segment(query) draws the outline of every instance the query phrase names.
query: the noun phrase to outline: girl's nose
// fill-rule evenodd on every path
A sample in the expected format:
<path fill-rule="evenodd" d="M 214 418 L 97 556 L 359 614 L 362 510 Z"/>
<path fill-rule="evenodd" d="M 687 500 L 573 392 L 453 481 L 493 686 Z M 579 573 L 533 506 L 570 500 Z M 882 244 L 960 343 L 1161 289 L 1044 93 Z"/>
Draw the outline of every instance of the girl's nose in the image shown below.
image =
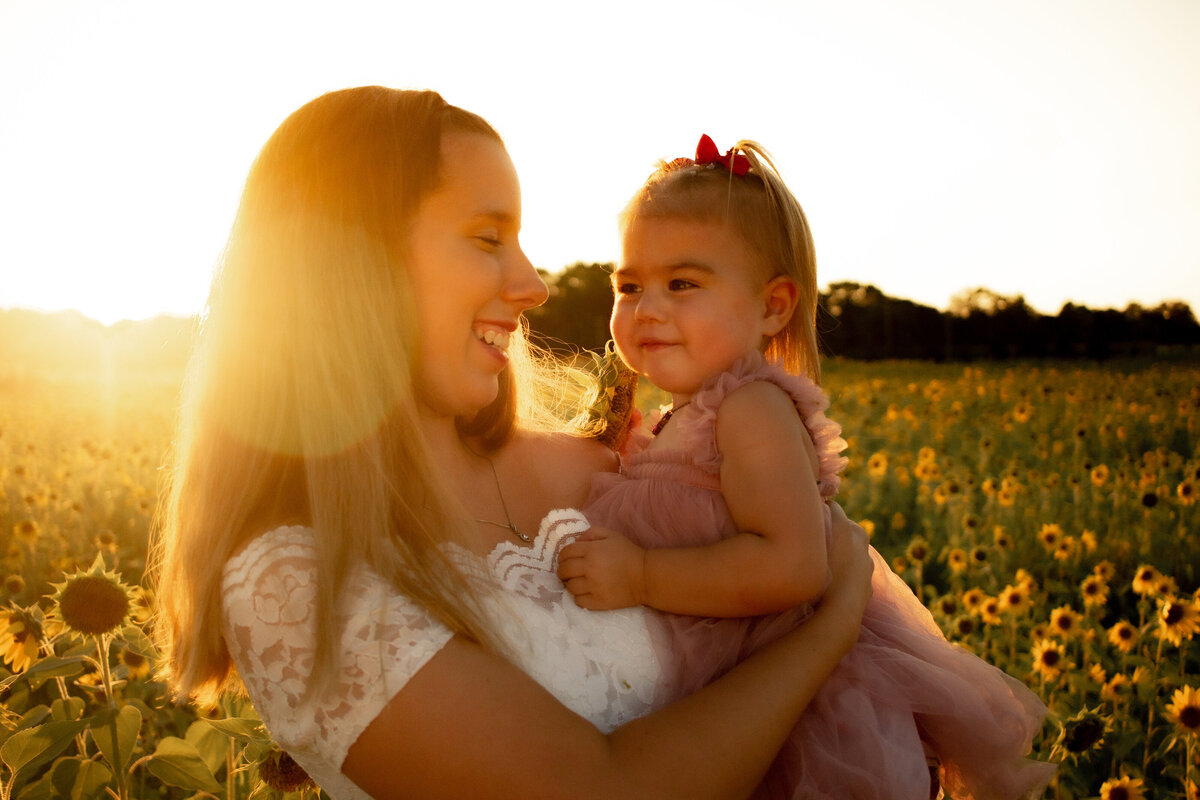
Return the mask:
<path fill-rule="evenodd" d="M 662 321 L 664 317 L 664 305 L 657 292 L 650 290 L 643 290 L 635 303 L 634 318 L 638 321 Z"/>
<path fill-rule="evenodd" d="M 510 263 L 502 293 L 503 299 L 523 310 L 539 306 L 548 299 L 548 288 L 522 250 L 517 247 Z"/>

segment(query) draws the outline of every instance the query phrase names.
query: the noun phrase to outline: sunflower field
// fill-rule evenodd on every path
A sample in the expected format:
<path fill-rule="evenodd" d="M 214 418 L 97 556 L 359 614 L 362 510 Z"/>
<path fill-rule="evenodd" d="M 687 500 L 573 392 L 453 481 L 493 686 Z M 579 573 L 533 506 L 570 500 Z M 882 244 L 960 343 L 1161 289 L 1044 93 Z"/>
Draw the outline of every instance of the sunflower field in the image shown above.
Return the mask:
<path fill-rule="evenodd" d="M 1200 798 L 1200 643 L 1193 647 L 1200 625 L 1200 367 L 1190 364 L 997 363 L 981 365 L 830 361 L 824 379 L 852 458 L 839 500 L 871 532 L 873 543 L 926 604 L 948 637 L 1029 684 L 1051 710 L 1032 755 L 1060 764 L 1048 798 Z M 273 746 L 248 701 L 232 696 L 211 712 L 173 701 L 155 670 L 157 655 L 145 631 L 154 614 L 154 598 L 142 582 L 161 466 L 169 446 L 180 373 L 161 369 L 153 374 L 82 378 L 21 374 L 0 377 L 0 800 L 69 798 L 312 797 L 318 792 L 289 758 Z M 648 410 L 657 398 L 646 392 L 637 402 Z"/>

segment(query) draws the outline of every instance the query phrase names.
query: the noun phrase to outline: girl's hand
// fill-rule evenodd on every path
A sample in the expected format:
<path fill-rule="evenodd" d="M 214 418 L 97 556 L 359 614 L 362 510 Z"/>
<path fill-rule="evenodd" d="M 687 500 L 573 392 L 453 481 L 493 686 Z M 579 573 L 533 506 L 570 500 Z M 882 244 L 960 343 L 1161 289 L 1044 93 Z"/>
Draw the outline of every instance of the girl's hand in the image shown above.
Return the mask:
<path fill-rule="evenodd" d="M 603 528 L 590 528 L 560 552 L 557 574 L 580 607 L 592 610 L 607 610 L 641 605 L 644 594 L 644 562 L 645 550 L 617 532 Z"/>

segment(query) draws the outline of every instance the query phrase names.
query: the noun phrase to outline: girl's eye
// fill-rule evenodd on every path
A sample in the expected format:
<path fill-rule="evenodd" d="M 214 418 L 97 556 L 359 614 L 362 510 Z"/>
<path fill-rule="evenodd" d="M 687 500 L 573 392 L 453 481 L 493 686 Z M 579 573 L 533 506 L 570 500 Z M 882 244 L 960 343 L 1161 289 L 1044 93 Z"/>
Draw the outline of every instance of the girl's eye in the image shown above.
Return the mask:
<path fill-rule="evenodd" d="M 669 283 L 669 288 L 673 291 L 677 291 L 692 288 L 694 288 L 698 285 L 687 279 L 677 278 L 671 280 Z"/>
<path fill-rule="evenodd" d="M 641 290 L 637 284 L 631 283 L 618 283 L 614 285 L 614 290 L 616 294 L 621 295 L 633 294 Z"/>
<path fill-rule="evenodd" d="M 475 239 L 489 249 L 497 249 L 502 243 L 498 236 L 490 234 L 476 235 Z"/>

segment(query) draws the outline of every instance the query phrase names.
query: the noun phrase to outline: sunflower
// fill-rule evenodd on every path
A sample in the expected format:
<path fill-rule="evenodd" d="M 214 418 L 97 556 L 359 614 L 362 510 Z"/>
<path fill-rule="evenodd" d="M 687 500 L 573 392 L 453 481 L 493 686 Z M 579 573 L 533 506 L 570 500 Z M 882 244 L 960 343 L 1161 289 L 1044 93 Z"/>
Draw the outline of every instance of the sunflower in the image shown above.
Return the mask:
<path fill-rule="evenodd" d="M 1135 593 L 1144 596 L 1155 594 L 1157 590 L 1156 585 L 1161 575 L 1154 566 L 1144 564 L 1139 566 L 1132 582 L 1132 588 Z"/>
<path fill-rule="evenodd" d="M 25 586 L 25 582 L 21 575 L 17 574 L 13 574 L 6 577 L 3 583 L 4 592 L 10 596 L 17 595 L 24 591 Z"/>
<path fill-rule="evenodd" d="M 955 573 L 960 573 L 966 570 L 968 566 L 968 560 L 967 553 L 960 548 L 954 548 L 949 551 L 946 557 L 948 567 Z"/>
<path fill-rule="evenodd" d="M 868 472 L 871 477 L 876 478 L 882 478 L 887 474 L 888 468 L 888 458 L 885 452 L 880 451 L 871 455 L 868 461 Z"/>
<path fill-rule="evenodd" d="M 1000 549 L 1005 550 L 1012 549 L 1013 545 L 1012 539 L 1003 526 L 995 526 L 993 530 L 993 541 L 995 546 Z"/>
<path fill-rule="evenodd" d="M 1184 640 L 1190 640 L 1200 629 L 1200 610 L 1191 601 L 1174 598 L 1167 598 L 1160 602 L 1157 616 L 1159 625 L 1157 632 L 1159 638 L 1169 641 L 1178 648 Z"/>
<path fill-rule="evenodd" d="M 902 512 L 898 511 L 893 514 L 891 521 L 891 530 L 896 531 L 901 531 L 905 529 L 907 522 L 905 515 Z"/>
<path fill-rule="evenodd" d="M 1060 606 L 1052 611 L 1050 615 L 1050 629 L 1052 633 L 1065 639 L 1075 638 L 1080 632 L 1081 615 L 1068 606 Z"/>
<path fill-rule="evenodd" d="M 1129 678 L 1124 673 L 1116 673 L 1104 683 L 1100 691 L 1101 698 L 1114 703 L 1127 697 L 1130 693 L 1131 685 Z"/>
<path fill-rule="evenodd" d="M 1022 401 L 1015 406 L 1012 411 L 1013 419 L 1017 422 L 1023 424 L 1029 420 L 1033 412 L 1033 408 L 1029 403 Z"/>
<path fill-rule="evenodd" d="M 952 617 L 959 612 L 959 602 L 957 597 L 952 594 L 946 594 L 936 599 L 932 606 L 934 610 L 946 617 Z"/>
<path fill-rule="evenodd" d="M 1098 488 L 1104 486 L 1110 478 L 1110 470 L 1106 465 L 1102 464 L 1092 469 L 1090 474 L 1090 478 L 1093 485 Z"/>
<path fill-rule="evenodd" d="M 1167 708 L 1167 716 L 1169 720 L 1175 723 L 1180 733 L 1189 736 L 1195 736 L 1200 735 L 1200 691 L 1190 686 L 1184 686 L 1173 693 L 1172 702 Z"/>
<path fill-rule="evenodd" d="M 1053 549 L 1053 559 L 1061 561 L 1067 561 L 1074 557 L 1076 553 L 1077 547 L 1076 539 L 1072 536 L 1064 536 Z"/>
<path fill-rule="evenodd" d="M 1008 614 L 1021 614 L 1031 606 L 1031 596 L 1027 587 L 1023 582 L 1006 586 L 998 595 L 1001 611 Z"/>
<path fill-rule="evenodd" d="M 993 597 L 985 596 L 977 610 L 980 617 L 985 624 L 994 626 L 1003 623 L 1000 614 L 1001 611 L 999 598 Z"/>
<path fill-rule="evenodd" d="M 1054 751 L 1064 751 L 1067 758 L 1077 761 L 1085 757 L 1091 752 L 1101 747 L 1105 737 L 1112 729 L 1111 718 L 1086 707 L 1072 717 L 1062 722 L 1059 736 L 1053 746 Z"/>
<path fill-rule="evenodd" d="M 0 611 L 0 658 L 16 673 L 24 672 L 37 659 L 40 641 L 43 633 L 41 625 L 29 610 L 14 607 Z"/>
<path fill-rule="evenodd" d="M 1094 574 L 1085 578 L 1081 584 L 1080 589 L 1084 605 L 1088 607 L 1098 607 L 1103 606 L 1107 603 L 1109 595 L 1109 585 L 1101 576 Z"/>
<path fill-rule="evenodd" d="M 1179 500 L 1184 506 L 1191 506 L 1197 501 L 1197 488 L 1195 482 L 1189 479 L 1186 479 L 1177 486 L 1176 493 Z"/>
<path fill-rule="evenodd" d="M 1123 653 L 1127 654 L 1131 652 L 1138 641 L 1139 635 L 1138 629 L 1128 622 L 1121 620 L 1108 629 L 1107 638 L 1114 647 Z"/>
<path fill-rule="evenodd" d="M 110 633 L 126 622 L 131 609 L 131 588 L 123 583 L 117 573 L 105 570 L 102 557 L 98 554 L 92 565 L 86 570 L 67 575 L 62 583 L 53 585 L 56 590 L 54 596 L 55 606 L 47 618 L 57 630 L 64 628 L 83 635 L 98 636 Z"/>
<path fill-rule="evenodd" d="M 153 618 L 155 598 L 152 591 L 139 585 L 131 588 L 130 614 L 133 621 L 143 625 Z"/>
<path fill-rule="evenodd" d="M 37 544 L 41 532 L 40 527 L 36 521 L 27 518 L 22 520 L 13 526 L 13 538 L 29 547 Z"/>
<path fill-rule="evenodd" d="M 1067 661 L 1066 652 L 1062 645 L 1052 639 L 1041 639 L 1034 646 L 1032 650 L 1034 670 L 1047 680 L 1052 680 L 1058 677 L 1061 673 L 1070 669 L 1072 665 Z"/>
<path fill-rule="evenodd" d="M 1048 552 L 1052 552 L 1056 549 L 1064 534 L 1062 528 L 1056 523 L 1047 523 L 1042 526 L 1037 535 L 1039 540 L 1044 548 Z"/>
<path fill-rule="evenodd" d="M 123 649 L 120 655 L 120 662 L 128 671 L 129 677 L 141 679 L 146 678 L 150 672 L 150 661 L 144 655 L 128 649 Z"/>
<path fill-rule="evenodd" d="M 1100 791 L 1100 800 L 1144 800 L 1144 795 L 1142 791 L 1143 780 L 1123 776 L 1119 778 L 1113 778 L 1102 784 Z"/>
<path fill-rule="evenodd" d="M 912 539 L 905 553 L 910 562 L 924 563 L 929 558 L 929 547 L 927 541 L 923 538 L 918 536 Z"/>
<path fill-rule="evenodd" d="M 1014 578 L 1015 583 L 1023 584 L 1031 593 L 1037 589 L 1037 582 L 1029 572 L 1023 568 L 1018 568 Z"/>
<path fill-rule="evenodd" d="M 961 597 L 964 607 L 969 611 L 975 612 L 986 597 L 985 593 L 979 587 L 972 587 L 964 592 Z"/>
<path fill-rule="evenodd" d="M 1155 592 L 1159 595 L 1165 597 L 1176 597 L 1179 593 L 1178 584 L 1173 576 L 1165 575 L 1160 575 L 1155 583 Z"/>
<path fill-rule="evenodd" d="M 1098 546 L 1097 536 L 1093 531 L 1086 529 L 1081 532 L 1079 539 L 1081 544 L 1087 553 L 1091 554 L 1095 552 Z"/>
<path fill-rule="evenodd" d="M 1093 573 L 1102 579 L 1106 582 L 1111 582 L 1115 574 L 1115 567 L 1109 560 L 1102 560 L 1093 567 Z"/>
<path fill-rule="evenodd" d="M 311 778 L 303 768 L 286 752 L 274 747 L 258 764 L 260 778 L 271 788 L 281 792 L 295 792 L 313 785 Z"/>

